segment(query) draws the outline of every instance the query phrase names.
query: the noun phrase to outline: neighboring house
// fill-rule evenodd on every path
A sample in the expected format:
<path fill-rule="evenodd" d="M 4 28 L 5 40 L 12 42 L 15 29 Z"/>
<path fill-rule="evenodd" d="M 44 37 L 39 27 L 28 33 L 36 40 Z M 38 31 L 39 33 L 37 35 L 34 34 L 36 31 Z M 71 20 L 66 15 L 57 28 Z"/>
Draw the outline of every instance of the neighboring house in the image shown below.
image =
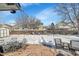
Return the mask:
<path fill-rule="evenodd" d="M 3 37 L 8 37 L 10 32 L 9 33 L 9 29 L 5 28 L 0 28 L 0 38 Z"/>
<path fill-rule="evenodd" d="M 72 23 L 67 23 L 61 22 L 57 24 L 56 24 L 55 28 L 57 29 L 61 29 L 72 30 L 76 30 L 78 29 L 74 27 Z"/>
<path fill-rule="evenodd" d="M 38 30 L 46 30 L 46 27 L 42 25 L 40 25 L 39 27 L 38 25 Z"/>
<path fill-rule="evenodd" d="M 6 28 L 10 30 L 12 30 L 12 26 L 7 24 L 0 24 L 0 28 Z"/>

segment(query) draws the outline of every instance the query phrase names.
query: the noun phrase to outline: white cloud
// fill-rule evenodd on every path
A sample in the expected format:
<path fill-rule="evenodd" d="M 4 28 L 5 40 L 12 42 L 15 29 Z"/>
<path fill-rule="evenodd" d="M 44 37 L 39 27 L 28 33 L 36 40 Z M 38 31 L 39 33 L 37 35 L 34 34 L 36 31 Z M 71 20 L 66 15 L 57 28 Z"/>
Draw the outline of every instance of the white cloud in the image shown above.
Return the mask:
<path fill-rule="evenodd" d="M 53 13 L 53 9 L 52 8 L 48 8 L 46 9 L 45 9 L 37 14 L 36 13 L 36 18 L 41 19 L 43 20 L 51 17 Z"/>
<path fill-rule="evenodd" d="M 40 19 L 40 20 L 48 22 L 49 25 L 53 20 L 52 19 L 55 13 L 54 14 L 53 8 L 47 8 L 45 9 L 37 14 L 36 13 L 36 18 Z"/>
<path fill-rule="evenodd" d="M 10 20 L 9 19 L 8 24 L 14 26 L 15 24 L 15 20 Z"/>

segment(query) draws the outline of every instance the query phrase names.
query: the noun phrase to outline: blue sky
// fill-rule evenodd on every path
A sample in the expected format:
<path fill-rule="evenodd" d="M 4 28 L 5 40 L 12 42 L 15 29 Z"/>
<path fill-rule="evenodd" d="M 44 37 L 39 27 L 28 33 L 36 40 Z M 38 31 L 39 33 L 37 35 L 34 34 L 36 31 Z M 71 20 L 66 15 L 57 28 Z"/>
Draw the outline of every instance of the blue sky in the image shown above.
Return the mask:
<path fill-rule="evenodd" d="M 21 3 L 22 8 L 21 6 L 21 8 L 25 15 L 26 14 L 30 16 L 35 17 L 36 17 L 36 18 L 41 20 L 44 24 L 45 25 L 50 25 L 52 22 L 56 24 L 57 23 L 60 21 L 60 16 L 58 15 L 57 14 L 54 10 L 57 5 L 58 4 L 52 3 L 35 3 L 37 4 L 33 3 L 34 4 L 30 3 Z M 0 11 L 0 23 L 4 23 L 11 24 L 15 23 L 15 21 L 17 17 L 22 17 L 18 15 L 22 14 L 20 12 L 22 11 L 18 11 L 14 14 L 11 14 L 10 11 Z"/>

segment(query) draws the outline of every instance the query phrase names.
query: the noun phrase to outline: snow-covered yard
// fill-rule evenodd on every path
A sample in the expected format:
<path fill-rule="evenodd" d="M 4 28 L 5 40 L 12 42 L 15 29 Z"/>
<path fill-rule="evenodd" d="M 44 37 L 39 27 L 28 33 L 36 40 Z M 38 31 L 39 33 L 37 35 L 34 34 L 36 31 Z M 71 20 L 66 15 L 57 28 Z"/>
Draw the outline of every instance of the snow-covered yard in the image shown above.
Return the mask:
<path fill-rule="evenodd" d="M 55 44 L 54 39 L 55 38 L 61 38 L 63 42 L 68 42 L 69 44 L 70 40 L 79 40 L 79 37 L 74 35 L 61 35 L 55 34 L 53 35 L 11 35 L 8 37 L 0 38 L 0 40 L 4 40 L 5 43 L 11 40 L 11 38 L 17 38 L 18 41 L 22 41 L 25 37 L 27 41 L 27 43 L 34 44 L 39 44 L 39 43 L 43 41 L 41 40 L 43 40 L 47 41 L 45 42 L 52 41 L 53 46 Z"/>
<path fill-rule="evenodd" d="M 4 50 L 6 53 L 5 49 L 7 49 L 11 46 L 10 45 L 12 46 L 12 44 L 11 44 L 9 43 L 15 41 L 13 42 L 15 42 L 16 39 L 18 42 L 23 42 L 23 39 L 27 40 L 25 41 L 27 45 L 28 44 L 40 44 L 45 43 L 45 44 L 50 46 L 50 47 L 54 48 L 55 46 L 54 38 L 61 38 L 63 42 L 67 42 L 70 43 L 70 40 L 79 40 L 79 37 L 75 35 L 65 35 L 53 34 L 55 35 L 51 34 L 53 35 L 11 35 L 8 37 L 0 38 L 0 45 L 3 45 L 4 46 Z M 58 48 L 57 51 L 58 53 L 60 51 L 66 55 L 67 54 L 68 55 L 72 55 L 70 51 L 66 51 L 62 49 L 59 50 Z M 15 45 L 16 45 L 16 43 L 12 43 Z M 8 45 L 7 46 L 8 43 L 10 44 Z M 14 40 L 13 39 L 14 37 Z M 18 43 L 17 42 L 17 44 L 18 44 Z"/>

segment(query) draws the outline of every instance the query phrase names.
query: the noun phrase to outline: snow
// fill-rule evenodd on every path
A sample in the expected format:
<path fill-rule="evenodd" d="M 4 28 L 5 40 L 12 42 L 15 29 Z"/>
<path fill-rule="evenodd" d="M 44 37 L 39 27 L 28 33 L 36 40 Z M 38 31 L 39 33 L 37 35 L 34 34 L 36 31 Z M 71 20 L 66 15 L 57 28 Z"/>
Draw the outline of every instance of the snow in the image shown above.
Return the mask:
<path fill-rule="evenodd" d="M 11 35 L 8 37 L 0 38 L 0 42 L 2 40 L 4 40 L 3 44 L 4 42 L 5 44 L 10 41 L 11 41 L 12 38 L 17 38 L 17 41 L 21 42 L 24 38 L 25 38 L 27 42 L 26 43 L 35 44 L 39 44 L 44 41 L 43 40 L 45 40 L 45 42 L 49 43 L 50 41 L 52 45 L 53 44 L 54 45 L 55 44 L 54 39 L 55 38 L 61 38 L 63 42 L 68 42 L 69 44 L 70 40 L 79 40 L 79 37 L 75 35 L 65 35 L 53 34 L 55 35 L 51 34 L 53 35 Z"/>

